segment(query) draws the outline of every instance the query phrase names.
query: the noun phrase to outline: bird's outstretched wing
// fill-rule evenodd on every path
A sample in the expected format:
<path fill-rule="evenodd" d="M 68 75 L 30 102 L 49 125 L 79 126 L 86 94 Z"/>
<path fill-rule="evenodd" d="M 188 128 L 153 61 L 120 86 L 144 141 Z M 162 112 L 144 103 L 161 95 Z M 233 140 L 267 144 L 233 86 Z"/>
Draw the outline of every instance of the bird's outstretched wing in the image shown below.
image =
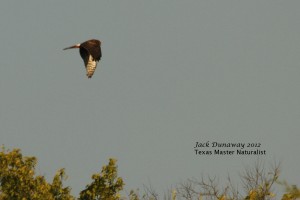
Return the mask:
<path fill-rule="evenodd" d="M 89 40 L 85 42 L 80 45 L 80 48 L 84 48 L 91 56 L 92 54 L 92 56 L 95 61 L 99 61 L 100 60 L 102 56 L 101 47 L 101 42 L 99 40 L 91 39 L 93 40 Z M 82 55 L 81 56 L 82 58 Z"/>

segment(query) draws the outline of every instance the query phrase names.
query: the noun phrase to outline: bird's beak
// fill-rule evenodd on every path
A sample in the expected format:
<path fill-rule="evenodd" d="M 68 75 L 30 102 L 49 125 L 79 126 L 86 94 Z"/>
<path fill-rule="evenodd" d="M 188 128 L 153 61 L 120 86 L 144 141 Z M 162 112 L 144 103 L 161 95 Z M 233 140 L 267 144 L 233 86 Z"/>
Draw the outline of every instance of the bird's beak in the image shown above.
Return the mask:
<path fill-rule="evenodd" d="M 77 44 L 63 49 L 64 50 L 75 48 L 80 48 L 80 44 Z"/>

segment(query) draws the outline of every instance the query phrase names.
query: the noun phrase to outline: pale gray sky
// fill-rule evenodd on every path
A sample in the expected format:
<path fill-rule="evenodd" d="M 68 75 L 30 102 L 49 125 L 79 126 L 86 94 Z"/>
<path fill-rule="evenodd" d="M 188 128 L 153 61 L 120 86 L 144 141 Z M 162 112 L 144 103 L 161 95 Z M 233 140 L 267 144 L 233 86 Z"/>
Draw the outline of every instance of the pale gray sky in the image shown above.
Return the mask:
<path fill-rule="evenodd" d="M 264 0 L 242 1 L 238 0 L 216 1 L 189 0 L 141 1 L 136 0 L 122 1 L 45 1 L 30 0 L 26 1 L 2 1 L 0 8 L 1 45 L 0 54 L 0 143 L 9 148 L 21 148 L 24 154 L 36 156 L 39 160 L 37 172 L 52 178 L 57 169 L 64 167 L 69 177 L 67 184 L 71 186 L 75 195 L 91 182 L 90 176 L 108 162 L 108 157 L 118 158 L 119 175 L 124 178 L 127 190 L 140 187 L 151 182 L 155 189 L 166 189 L 182 180 L 204 174 L 226 176 L 228 172 L 235 176 L 246 166 L 254 163 L 256 156 L 239 156 L 195 155 L 194 148 L 196 142 L 224 142 L 261 143 L 261 149 L 268 153 L 261 157 L 268 162 L 282 161 L 282 177 L 293 184 L 300 184 L 299 172 L 300 110 L 300 11 L 300 1 Z M 63 48 L 92 38 L 101 39 L 103 56 L 92 79 L 88 80 L 78 50 L 61 51 Z"/>

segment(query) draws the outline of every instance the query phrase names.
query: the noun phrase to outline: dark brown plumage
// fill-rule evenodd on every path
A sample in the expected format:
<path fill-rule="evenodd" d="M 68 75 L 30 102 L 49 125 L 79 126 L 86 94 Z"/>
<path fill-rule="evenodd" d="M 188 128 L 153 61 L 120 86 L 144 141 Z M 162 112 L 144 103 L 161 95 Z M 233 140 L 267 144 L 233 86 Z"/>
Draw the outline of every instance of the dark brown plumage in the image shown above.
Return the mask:
<path fill-rule="evenodd" d="M 87 74 L 88 78 L 90 78 L 92 77 L 97 66 L 97 61 L 98 63 L 102 56 L 101 47 L 101 43 L 100 41 L 95 39 L 90 39 L 92 40 L 89 40 L 80 44 L 75 45 L 68 47 L 62 50 L 64 50 L 74 48 L 79 48 L 79 52 L 82 59 L 83 59 Z"/>

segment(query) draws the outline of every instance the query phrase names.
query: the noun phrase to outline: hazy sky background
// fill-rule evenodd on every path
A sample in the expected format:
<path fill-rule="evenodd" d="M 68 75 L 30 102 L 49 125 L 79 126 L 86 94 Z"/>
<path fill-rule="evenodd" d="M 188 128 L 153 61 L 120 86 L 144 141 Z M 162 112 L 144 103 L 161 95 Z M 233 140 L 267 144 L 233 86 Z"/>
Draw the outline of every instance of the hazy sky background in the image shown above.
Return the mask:
<path fill-rule="evenodd" d="M 300 106 L 300 1 L 259 0 L 243 1 L 238 0 L 216 1 L 188 0 L 142 1 L 138 0 L 120 1 L 58 1 L 10 1 L 1 1 L 0 10 L 1 43 L 0 56 L 0 143 L 11 149 L 20 147 L 24 155 L 36 156 L 38 160 L 37 173 L 51 179 L 58 168 L 65 168 L 69 178 L 65 184 L 73 187 L 72 194 L 77 195 L 91 180 L 91 175 L 99 171 L 101 166 L 107 164 L 110 157 L 118 159 L 119 175 L 124 178 L 127 192 L 150 182 L 155 189 L 162 191 L 183 180 L 208 174 L 224 177 L 229 173 L 235 178 L 245 166 L 254 164 L 256 156 L 213 156 L 195 155 L 194 148 L 196 142 L 247 142 L 262 143 L 261 150 L 266 150 L 267 155 L 260 157 L 268 163 L 276 160 L 282 162 L 282 178 L 293 184 L 300 184 L 299 172 Z M 82 60 L 77 50 L 61 51 L 65 47 L 91 39 L 96 38 L 102 41 L 103 56 L 92 79 L 87 79 Z"/>

